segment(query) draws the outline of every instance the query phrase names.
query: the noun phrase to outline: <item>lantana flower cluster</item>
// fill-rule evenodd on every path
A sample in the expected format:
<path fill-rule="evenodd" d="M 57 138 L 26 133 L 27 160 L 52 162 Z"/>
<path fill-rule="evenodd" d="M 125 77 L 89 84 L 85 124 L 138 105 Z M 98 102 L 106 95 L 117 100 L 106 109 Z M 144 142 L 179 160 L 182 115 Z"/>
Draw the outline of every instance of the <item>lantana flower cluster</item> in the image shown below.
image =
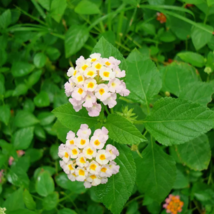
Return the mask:
<path fill-rule="evenodd" d="M 166 202 L 163 206 L 166 210 L 167 213 L 173 214 L 177 214 L 177 213 L 182 211 L 182 208 L 184 204 L 180 199 L 180 196 L 176 195 L 178 196 L 174 196 L 170 194 L 168 198 L 166 198 L 165 202 Z"/>
<path fill-rule="evenodd" d="M 105 143 L 108 139 L 108 130 L 104 127 L 101 129 L 96 129 L 93 135 L 89 140 L 91 134 L 91 130 L 86 124 L 82 124 L 79 129 L 76 137 L 74 132 L 70 131 L 67 134 L 66 140 L 66 144 L 59 145 L 58 156 L 63 159 L 60 161 L 60 165 L 68 176 L 71 181 L 80 181 L 84 182 L 84 186 L 87 188 L 101 184 L 107 183 L 109 177 L 119 172 L 119 166 L 113 160 L 119 155 L 119 151 L 112 144 L 108 144 L 104 150 Z"/>
<path fill-rule="evenodd" d="M 87 109 L 89 116 L 94 117 L 99 116 L 101 109 L 101 104 L 97 102 L 98 100 L 109 107 L 109 108 L 113 108 L 116 104 L 117 93 L 123 96 L 128 96 L 130 92 L 126 87 L 126 85 L 123 80 L 120 80 L 120 78 L 125 77 L 125 70 L 121 71 L 119 67 L 120 61 L 112 57 L 106 58 L 102 58 L 100 53 L 94 53 L 90 55 L 90 58 L 86 59 L 82 56 L 77 59 L 75 68 L 70 67 L 67 73 L 69 80 L 65 84 L 65 92 L 68 97 L 71 97 L 69 101 L 77 112 L 84 107 Z"/>

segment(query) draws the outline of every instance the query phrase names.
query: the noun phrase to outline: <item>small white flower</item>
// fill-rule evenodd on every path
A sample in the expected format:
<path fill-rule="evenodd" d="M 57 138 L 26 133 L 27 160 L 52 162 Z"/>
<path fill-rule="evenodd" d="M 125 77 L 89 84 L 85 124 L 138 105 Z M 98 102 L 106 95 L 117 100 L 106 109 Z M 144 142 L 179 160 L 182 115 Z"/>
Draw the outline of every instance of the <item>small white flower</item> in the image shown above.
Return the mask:
<path fill-rule="evenodd" d="M 110 155 L 110 160 L 114 160 L 118 155 L 119 157 L 119 150 L 118 152 L 117 148 L 110 144 L 108 144 L 106 148 L 106 151 L 108 151 Z"/>
<path fill-rule="evenodd" d="M 97 153 L 96 157 L 96 161 L 100 164 L 103 165 L 108 163 L 109 161 L 109 154 L 105 151 L 107 150 L 99 150 Z"/>
<path fill-rule="evenodd" d="M 103 184 L 107 183 L 108 179 L 109 178 L 105 178 L 105 177 L 101 179 L 101 184 Z"/>
<path fill-rule="evenodd" d="M 105 140 L 104 142 L 102 138 L 101 140 L 99 136 L 92 136 L 90 141 L 90 145 L 96 149 L 102 149 L 104 147 L 105 143 Z"/>
<path fill-rule="evenodd" d="M 77 74 L 77 70 L 72 67 L 71 66 L 68 70 L 67 75 L 68 77 L 75 76 Z"/>
<path fill-rule="evenodd" d="M 96 101 L 97 99 L 93 93 L 91 92 L 87 92 L 86 96 L 85 97 L 85 103 L 82 105 L 87 108 L 91 108 Z"/>
<path fill-rule="evenodd" d="M 111 168 L 112 174 L 117 174 L 119 171 L 120 166 L 118 165 L 113 161 L 112 160 L 109 164 L 109 165 L 110 170 Z"/>
<path fill-rule="evenodd" d="M 82 149 L 86 147 L 89 143 L 89 140 L 85 138 L 79 138 L 81 137 L 77 138 L 76 137 L 75 143 L 78 148 Z"/>
<path fill-rule="evenodd" d="M 102 141 L 103 142 L 105 143 L 108 139 L 108 130 L 104 127 L 101 128 L 103 129 L 99 129 L 95 130 L 94 135 L 92 136 L 96 136 L 99 137 Z"/>
<path fill-rule="evenodd" d="M 94 62 L 100 59 L 101 58 L 101 54 L 99 53 L 94 53 L 90 55 L 90 61 L 93 62 Z"/>
<path fill-rule="evenodd" d="M 65 166 L 62 167 L 65 173 L 68 174 L 73 173 L 75 169 L 75 167 L 72 161 L 67 161 L 69 162 L 63 165 Z"/>
<path fill-rule="evenodd" d="M 75 144 L 75 133 L 71 131 L 70 130 L 67 134 L 66 139 L 67 139 L 66 142 L 66 146 L 68 146 L 68 147 Z"/>
<path fill-rule="evenodd" d="M 102 101 L 107 99 L 110 95 L 109 91 L 108 93 L 108 88 L 105 84 L 101 84 L 99 85 L 98 85 L 95 91 L 95 96 Z"/>
<path fill-rule="evenodd" d="M 69 173 L 68 177 L 71 181 L 75 181 L 77 176 L 76 176 L 75 172 L 70 174 Z"/>
<path fill-rule="evenodd" d="M 77 74 L 76 76 L 72 77 L 72 79 L 74 82 L 75 83 L 79 86 L 84 84 L 84 76 L 81 74 Z"/>
<path fill-rule="evenodd" d="M 106 81 L 106 80 L 110 80 L 115 78 L 115 73 L 111 70 L 113 69 L 109 68 L 103 67 L 100 71 L 99 73 L 102 79 Z"/>
<path fill-rule="evenodd" d="M 90 188 L 92 186 L 91 183 L 92 182 L 85 181 L 84 184 L 85 188 Z"/>
<path fill-rule="evenodd" d="M 78 101 L 82 100 L 85 96 L 86 94 L 85 89 L 84 91 L 83 87 L 76 87 L 73 92 L 72 95 L 72 97 Z"/>
<path fill-rule="evenodd" d="M 86 158 L 91 159 L 96 156 L 96 150 L 91 146 L 87 146 L 83 149 L 83 153 Z"/>
<path fill-rule="evenodd" d="M 70 160 L 69 151 L 68 153 L 68 148 L 64 147 L 59 147 L 58 154 L 59 157 L 62 158 L 65 163 L 66 163 Z"/>
<path fill-rule="evenodd" d="M 71 146 L 70 145 L 69 151 L 68 151 L 71 158 L 77 158 L 77 157 L 79 154 L 79 148 L 78 150 L 77 146 L 73 146 L 75 145 Z"/>
<path fill-rule="evenodd" d="M 91 130 L 88 126 L 87 124 L 81 124 L 80 128 L 77 133 L 77 136 L 80 137 L 85 138 L 89 138 L 90 134 L 91 134 Z"/>
<path fill-rule="evenodd" d="M 81 167 L 87 167 L 89 163 L 84 155 L 85 154 L 79 154 L 78 158 L 76 160 L 76 164 Z"/>
<path fill-rule="evenodd" d="M 87 169 L 91 174 L 93 174 L 98 175 L 100 171 L 101 168 L 97 162 L 93 160 L 89 165 Z"/>
<path fill-rule="evenodd" d="M 103 177 L 110 177 L 112 175 L 112 171 L 109 167 L 108 165 L 103 165 L 101 168 L 100 172 L 100 176 Z"/>
<path fill-rule="evenodd" d="M 97 72 L 95 68 L 90 67 L 88 68 L 84 71 L 84 76 L 87 78 L 94 78 L 97 74 Z"/>
<path fill-rule="evenodd" d="M 79 67 L 80 72 L 83 73 L 84 73 L 87 68 L 91 66 L 91 62 L 90 64 L 86 59 Z"/>
<path fill-rule="evenodd" d="M 75 169 L 76 179 L 78 181 L 84 181 L 86 178 L 88 174 L 88 173 L 84 168 L 78 167 Z"/>
<path fill-rule="evenodd" d="M 92 68 L 97 69 L 95 70 L 99 70 L 103 68 L 104 66 L 102 60 L 97 60 L 96 62 L 92 63 Z"/>
<path fill-rule="evenodd" d="M 95 90 L 97 86 L 96 80 L 94 79 L 87 79 L 84 84 L 84 89 L 87 91 L 91 91 L 89 92 L 95 91 Z"/>
<path fill-rule="evenodd" d="M 101 178 L 100 178 L 96 175 L 94 174 L 92 174 L 88 176 L 86 180 L 87 180 L 89 183 L 90 181 L 92 186 L 96 186 L 100 184 L 101 182 Z"/>

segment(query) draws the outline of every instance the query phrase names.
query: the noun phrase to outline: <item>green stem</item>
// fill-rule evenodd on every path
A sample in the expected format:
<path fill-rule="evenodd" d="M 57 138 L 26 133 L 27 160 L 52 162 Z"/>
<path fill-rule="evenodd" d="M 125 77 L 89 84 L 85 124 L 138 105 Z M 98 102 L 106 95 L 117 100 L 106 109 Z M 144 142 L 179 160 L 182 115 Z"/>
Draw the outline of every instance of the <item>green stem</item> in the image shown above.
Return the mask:
<path fill-rule="evenodd" d="M 127 202 L 125 206 L 123 207 L 126 207 L 134 201 L 138 200 L 139 199 L 144 197 L 145 196 L 141 195 L 139 196 L 138 196 Z"/>
<path fill-rule="evenodd" d="M 108 28 L 110 32 L 112 30 L 111 23 L 111 19 L 112 21 L 111 16 L 109 16 L 108 19 Z M 112 13 L 111 12 L 111 0 L 108 0 L 108 14 Z"/>

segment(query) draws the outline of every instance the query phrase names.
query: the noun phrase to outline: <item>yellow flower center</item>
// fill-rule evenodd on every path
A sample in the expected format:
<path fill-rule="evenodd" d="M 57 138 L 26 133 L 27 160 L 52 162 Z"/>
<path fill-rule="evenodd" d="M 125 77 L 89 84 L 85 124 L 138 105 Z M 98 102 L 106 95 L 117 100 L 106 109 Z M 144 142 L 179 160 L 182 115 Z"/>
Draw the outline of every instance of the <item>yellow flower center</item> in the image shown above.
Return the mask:
<path fill-rule="evenodd" d="M 74 169 L 70 163 L 68 166 L 70 170 L 74 170 Z"/>
<path fill-rule="evenodd" d="M 111 72 L 105 71 L 104 70 L 103 74 L 105 77 L 109 77 L 110 73 Z"/>
<path fill-rule="evenodd" d="M 87 148 L 87 153 L 88 155 L 92 155 L 94 153 L 92 149 L 90 147 L 88 150 Z"/>
<path fill-rule="evenodd" d="M 83 77 L 82 76 L 78 76 L 77 79 L 78 82 L 82 82 L 83 81 Z"/>
<path fill-rule="evenodd" d="M 104 63 L 108 66 L 112 64 L 108 61 Z"/>
<path fill-rule="evenodd" d="M 103 154 L 100 155 L 100 160 L 105 160 L 106 158 L 107 157 Z"/>
<path fill-rule="evenodd" d="M 66 152 L 65 151 L 64 157 L 67 158 L 69 157 L 68 153 Z"/>
<path fill-rule="evenodd" d="M 92 71 L 88 71 L 87 75 L 89 76 L 93 76 L 94 74 L 94 72 Z"/>
<path fill-rule="evenodd" d="M 81 169 L 79 171 L 79 175 L 82 176 L 86 175 L 85 174 L 85 171 Z"/>
<path fill-rule="evenodd" d="M 96 175 L 91 175 L 90 178 L 92 179 L 96 179 Z"/>
<path fill-rule="evenodd" d="M 107 170 L 108 169 L 104 167 L 100 170 L 105 173 Z"/>
<path fill-rule="evenodd" d="M 70 144 L 73 145 L 74 144 L 74 140 L 70 140 Z"/>
<path fill-rule="evenodd" d="M 79 152 L 75 149 L 73 149 L 72 152 L 73 155 L 77 155 L 78 153 Z"/>
<path fill-rule="evenodd" d="M 82 68 L 82 70 L 87 70 L 85 69 L 89 66 L 87 65 L 83 65 Z"/>
<path fill-rule="evenodd" d="M 94 143 L 94 145 L 99 146 L 100 145 L 100 141 L 99 140 L 95 140 Z"/>
<path fill-rule="evenodd" d="M 81 138 L 80 144 L 83 145 L 86 143 L 86 140 L 82 139 Z"/>
<path fill-rule="evenodd" d="M 90 167 L 90 169 L 95 171 L 97 167 L 96 164 L 91 164 Z"/>
<path fill-rule="evenodd" d="M 96 58 L 92 58 L 91 61 L 91 62 L 95 62 L 96 60 Z"/>
<path fill-rule="evenodd" d="M 81 88 L 79 88 L 78 91 L 79 94 L 82 94 L 83 93 L 83 89 Z"/>
<path fill-rule="evenodd" d="M 74 70 L 73 76 L 74 75 L 75 76 L 77 72 L 77 70 Z"/>
<path fill-rule="evenodd" d="M 94 88 L 94 83 L 93 82 L 89 82 L 88 84 L 88 88 Z"/>
<path fill-rule="evenodd" d="M 97 69 L 101 69 L 102 65 L 99 63 L 97 64 L 96 64 L 95 68 Z"/>
<path fill-rule="evenodd" d="M 105 92 L 105 90 L 101 88 L 99 91 L 100 95 L 103 95 Z"/>
<path fill-rule="evenodd" d="M 84 163 L 83 164 L 87 162 L 85 161 L 84 157 L 81 157 L 80 159 L 80 163 Z"/>

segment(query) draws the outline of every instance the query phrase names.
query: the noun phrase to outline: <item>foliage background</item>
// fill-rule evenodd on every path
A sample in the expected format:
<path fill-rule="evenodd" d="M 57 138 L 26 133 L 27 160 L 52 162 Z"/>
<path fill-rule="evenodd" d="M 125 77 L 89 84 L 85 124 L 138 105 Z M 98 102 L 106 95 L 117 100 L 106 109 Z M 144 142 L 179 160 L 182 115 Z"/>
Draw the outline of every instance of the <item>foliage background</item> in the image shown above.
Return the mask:
<path fill-rule="evenodd" d="M 160 93 L 149 101 L 148 106 L 132 103 L 132 98 L 120 100 L 114 110 L 126 118 L 124 107 L 128 105 L 138 117 L 138 121 L 144 119 L 148 108 L 152 109 L 155 101 L 162 97 L 177 97 L 199 103 L 212 109 L 213 104 L 211 95 L 214 91 L 213 75 L 214 43 L 213 30 L 214 24 L 214 0 L 208 0 L 113 0 L 77 0 L 1 0 L 0 5 L 0 131 L 0 168 L 4 170 L 0 183 L 0 207 L 7 207 L 6 214 L 23 214 L 44 213 L 48 214 L 111 213 L 100 201 L 93 188 L 86 191 L 82 184 L 77 182 L 70 182 L 60 168 L 57 150 L 68 129 L 62 126 L 52 113 L 52 109 L 68 102 L 64 92 L 63 86 L 67 78 L 66 73 L 68 68 L 75 64 L 75 60 L 81 55 L 88 57 L 96 44 L 101 37 L 119 49 L 125 59 L 135 47 L 141 54 L 142 60 L 151 59 L 156 65 L 159 71 L 161 81 L 152 73 L 154 80 L 154 90 Z M 124 206 L 122 213 L 132 214 L 143 213 L 165 213 L 162 208 L 163 201 L 171 189 L 174 194 L 179 194 L 185 205 L 182 213 L 214 213 L 213 169 L 211 157 L 214 145 L 213 140 L 214 133 L 212 129 L 207 135 L 203 135 L 189 142 L 189 147 L 182 145 L 176 145 L 169 147 L 159 146 L 155 149 L 156 155 L 156 162 L 162 161 L 162 168 L 158 171 L 160 178 L 165 177 L 164 170 L 171 174 L 166 182 L 160 179 L 159 188 L 159 194 L 149 192 L 150 184 L 146 185 L 148 180 L 153 180 L 154 176 L 150 178 L 144 176 L 142 183 L 141 176 L 146 174 L 152 160 L 148 159 L 143 164 L 137 165 L 137 181 L 132 191 L 132 195 L 129 200 Z M 157 12 L 162 12 L 166 17 L 166 23 L 160 23 L 157 19 Z M 149 154 L 150 150 L 144 150 L 148 142 L 153 143 L 149 140 L 138 145 L 140 152 L 145 151 Z M 150 136 L 144 130 L 144 124 L 134 124 L 146 137 Z M 137 152 L 133 150 L 133 156 L 137 164 L 139 157 Z M 16 151 L 24 150 L 25 154 L 19 157 Z M 171 138 L 165 145 L 170 145 L 176 139 Z M 10 157 L 14 158 L 11 166 L 7 163 Z M 170 162 L 176 163 L 176 168 L 171 168 Z M 194 147 L 196 155 L 190 156 Z M 175 181 L 171 179 L 174 175 Z"/>

